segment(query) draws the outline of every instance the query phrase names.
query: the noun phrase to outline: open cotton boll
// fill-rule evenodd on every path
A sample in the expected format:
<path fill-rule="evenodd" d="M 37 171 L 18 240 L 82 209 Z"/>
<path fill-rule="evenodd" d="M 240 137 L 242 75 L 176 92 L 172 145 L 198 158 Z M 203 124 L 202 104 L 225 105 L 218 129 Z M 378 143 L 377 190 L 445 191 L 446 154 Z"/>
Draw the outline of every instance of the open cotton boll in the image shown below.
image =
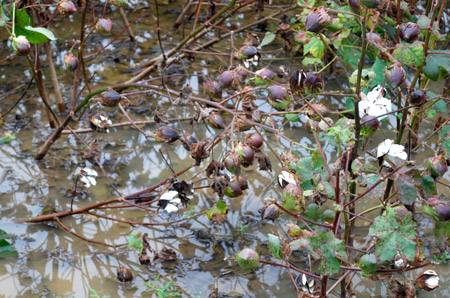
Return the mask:
<path fill-rule="evenodd" d="M 394 145 L 394 141 L 390 139 L 386 139 L 386 140 L 379 144 L 377 148 L 377 158 L 382 158 L 386 155 L 390 156 L 391 157 L 398 158 L 403 160 L 407 160 L 407 154 L 403 145 L 395 144 Z M 385 161 L 384 160 L 383 165 L 388 167 L 391 165 Z"/>
<path fill-rule="evenodd" d="M 360 95 L 362 100 L 358 102 L 359 112 L 360 119 L 366 115 L 370 115 L 376 117 L 380 120 L 385 119 L 387 115 L 380 117 L 382 115 L 386 114 L 390 112 L 392 108 L 392 104 L 390 100 L 384 97 L 384 91 L 381 86 L 377 86 L 371 91 L 366 95 L 362 91 Z"/>
<path fill-rule="evenodd" d="M 165 211 L 169 213 L 177 212 L 179 209 L 178 207 L 181 203 L 181 199 L 177 197 L 180 194 L 176 191 L 175 192 L 174 190 L 163 193 L 160 198 L 160 206 L 162 206 Z"/>
<path fill-rule="evenodd" d="M 96 181 L 95 177 L 99 176 L 98 175 L 98 173 L 94 170 L 88 167 L 86 167 L 82 169 L 80 173 L 80 181 L 88 188 L 92 185 L 96 186 Z"/>

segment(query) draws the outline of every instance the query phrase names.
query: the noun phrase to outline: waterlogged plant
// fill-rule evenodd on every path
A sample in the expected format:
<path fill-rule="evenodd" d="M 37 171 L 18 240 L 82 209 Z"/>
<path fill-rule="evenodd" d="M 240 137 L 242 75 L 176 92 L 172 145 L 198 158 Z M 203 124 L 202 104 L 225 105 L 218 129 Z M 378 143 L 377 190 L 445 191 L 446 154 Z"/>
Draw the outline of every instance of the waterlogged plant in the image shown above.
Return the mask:
<path fill-rule="evenodd" d="M 259 267 L 274 266 L 285 268 L 292 282 L 292 290 L 300 297 L 348 296 L 355 290 L 350 287 L 353 275 L 376 279 L 389 275 L 395 287 L 388 289 L 393 297 L 413 297 L 417 291 L 439 291 L 439 274 L 430 268 L 417 275 L 414 283 L 398 279 L 397 273 L 431 267 L 429 249 L 424 249 L 422 220 L 426 219 L 433 224 L 435 236 L 433 246 L 444 254 L 449 250 L 450 224 L 449 198 L 438 186 L 448 187 L 445 178 L 450 160 L 450 129 L 446 104 L 450 88 L 450 51 L 446 50 L 449 38 L 440 31 L 445 1 L 430 1 L 423 7 L 411 2 L 370 0 L 342 2 L 328 1 L 300 1 L 285 10 L 274 30 L 267 31 L 261 42 L 251 32 L 239 46 L 231 28 L 225 35 L 232 40 L 229 55 L 230 62 L 225 69 L 210 70 L 195 92 L 189 84 L 176 91 L 164 83 L 166 67 L 188 55 L 180 52 L 186 45 L 199 40 L 210 30 L 222 30 L 225 17 L 241 12 L 241 7 L 232 0 L 218 12 L 212 9 L 208 19 L 169 52 L 164 50 L 157 26 L 161 55 L 145 63 L 142 71 L 126 83 L 111 87 L 88 90 L 80 104 L 73 98 L 70 113 L 44 144 L 35 159 L 42 159 L 72 118 L 91 104 L 101 103 L 99 109 L 88 115 L 92 134 L 99 138 L 114 127 L 107 114 L 108 108 L 121 113 L 135 130 L 157 154 L 171 173 L 155 185 L 133 194 L 123 195 L 74 210 L 33 217 L 26 222 L 56 221 L 66 228 L 59 218 L 87 212 L 113 204 L 118 208 L 139 208 L 155 222 L 103 216 L 108 220 L 142 226 L 153 225 L 171 226 L 195 218 L 201 218 L 215 227 L 228 226 L 241 231 L 232 241 L 239 241 L 248 234 L 248 223 L 233 226 L 231 214 L 236 202 L 260 202 L 261 221 L 273 225 L 265 240 L 231 253 L 226 259 L 258 276 Z M 129 113 L 121 92 L 132 88 L 127 97 L 145 93 L 169 99 L 171 110 L 154 110 L 151 121 L 157 126 L 150 132 L 139 126 Z M 157 261 L 174 261 L 179 257 L 174 250 L 166 247 L 158 251 L 152 248 L 154 240 L 146 233 L 130 232 L 127 246 L 136 250 L 141 266 L 151 266 Z M 11 26 L 21 28 L 11 34 L 16 54 L 29 55 L 36 42 L 25 32 L 49 32 L 30 27 L 28 13 L 13 7 Z M 290 56 L 301 57 L 301 61 L 292 66 L 289 76 L 260 63 L 268 48 L 281 40 Z M 255 193 L 248 175 L 252 170 L 274 180 L 271 197 Z M 175 171 L 169 155 L 153 146 L 170 147 L 187 151 L 190 161 L 183 170 Z M 161 297 L 180 296 L 171 280 L 157 288 L 158 276 L 154 282 L 146 284 Z M 194 194 L 207 188 L 204 212 L 180 215 L 201 200 Z M 65 66 L 79 76 L 84 63 L 81 57 L 75 62 L 73 54 L 66 54 Z M 97 171 L 85 167 L 79 178 L 87 187 L 96 184 Z M 88 28 L 109 32 L 114 27 L 104 15 Z M 117 277 L 120 282 L 131 282 L 135 275 L 119 262 Z M 161 87 L 143 79 L 157 67 L 162 68 Z M 346 79 L 338 90 L 332 90 L 326 71 Z M 105 172 L 97 156 L 100 150 L 92 143 L 86 156 Z M 57 6 L 62 16 L 77 12 L 67 0 Z M 431 90 L 430 81 L 440 81 L 445 87 Z M 300 262 L 293 257 L 299 252 L 307 256 L 307 262 Z M 129 4 L 125 1 L 112 1 L 120 10 Z M 415 153 L 432 154 L 426 158 L 414 161 Z M 256 23 L 271 21 L 282 12 L 278 12 Z M 137 201 L 148 194 L 152 194 L 155 200 Z M 310 137 L 303 143 L 298 131 Z M 431 132 L 423 123 L 435 124 Z M 356 233 L 365 240 L 355 242 Z M 264 1 L 259 1 L 259 11 L 264 8 Z M 179 124 L 188 118 L 191 125 Z M 82 34 L 81 43 L 91 32 Z M 199 50 L 184 49 L 196 55 Z M 201 136 L 203 126 L 209 132 Z M 290 135 L 288 126 L 297 133 Z M 421 152 L 423 145 L 430 151 Z"/>

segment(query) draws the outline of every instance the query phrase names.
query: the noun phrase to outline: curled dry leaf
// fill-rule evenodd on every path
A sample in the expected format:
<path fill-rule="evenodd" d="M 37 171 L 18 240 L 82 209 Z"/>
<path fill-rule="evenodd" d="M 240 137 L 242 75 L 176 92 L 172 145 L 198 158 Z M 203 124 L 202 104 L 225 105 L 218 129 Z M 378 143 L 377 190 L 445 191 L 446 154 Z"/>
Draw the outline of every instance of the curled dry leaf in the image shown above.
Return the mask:
<path fill-rule="evenodd" d="M 272 171 L 272 166 L 270 160 L 265 154 L 261 152 L 257 152 L 256 154 L 255 152 L 255 157 L 257 158 L 259 166 L 259 170 L 266 171 Z"/>
<path fill-rule="evenodd" d="M 159 123 L 163 122 L 164 123 L 168 123 L 167 117 L 165 117 L 164 112 L 163 110 L 157 109 L 154 112 L 153 118 L 155 122 L 155 123 Z"/>
<path fill-rule="evenodd" d="M 153 259 L 154 262 L 158 261 L 162 261 L 164 260 L 168 261 L 172 261 L 177 259 L 176 252 L 172 249 L 165 247 L 159 252 L 156 252 Z"/>
<path fill-rule="evenodd" d="M 223 198 L 225 194 L 225 192 L 229 182 L 229 179 L 225 176 L 215 176 L 217 177 L 213 177 L 213 182 L 211 186 L 211 189 L 212 187 L 214 193 L 217 193 L 220 198 Z"/>
<path fill-rule="evenodd" d="M 191 144 L 190 148 L 191 156 L 191 157 L 195 159 L 197 167 L 198 166 L 199 166 L 202 160 L 208 158 L 210 155 L 208 148 L 212 141 L 210 138 L 205 138 L 200 142 Z"/>
<path fill-rule="evenodd" d="M 175 105 L 185 105 L 189 104 L 190 100 L 190 96 L 192 95 L 192 87 L 189 85 L 185 85 L 180 91 L 179 96 L 174 102 Z"/>

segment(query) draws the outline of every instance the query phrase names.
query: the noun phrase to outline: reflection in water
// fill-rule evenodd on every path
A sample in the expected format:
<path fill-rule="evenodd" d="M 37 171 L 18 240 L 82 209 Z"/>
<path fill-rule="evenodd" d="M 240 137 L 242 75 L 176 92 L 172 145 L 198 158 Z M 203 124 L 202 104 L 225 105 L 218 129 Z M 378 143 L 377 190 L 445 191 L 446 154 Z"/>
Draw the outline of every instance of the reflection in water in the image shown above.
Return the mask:
<path fill-rule="evenodd" d="M 287 217 L 274 223 L 260 222 L 257 210 L 263 206 L 262 199 L 267 196 L 280 197 L 280 191 L 273 182 L 279 167 L 272 153 L 268 154 L 274 166 L 274 172 L 261 172 L 254 166 L 244 169 L 243 174 L 249 180 L 249 188 L 244 196 L 226 200 L 230 209 L 227 222 L 220 226 L 212 224 L 204 215 L 196 219 L 168 226 L 145 226 L 135 227 L 85 214 L 62 219 L 65 226 L 89 239 L 93 239 L 117 246 L 117 256 L 121 264 L 132 270 L 135 278 L 130 284 L 122 284 L 116 281 L 116 271 L 119 266 L 113 249 L 85 242 L 64 231 L 53 222 L 33 225 L 23 225 L 11 223 L 14 219 L 36 216 L 44 210 L 69 210 L 71 198 L 65 193 L 74 186 L 77 171 L 87 164 L 82 158 L 83 146 L 73 135 L 60 137 L 44 161 L 34 162 L 33 155 L 52 131 L 47 128 L 38 130 L 46 120 L 40 109 L 35 89 L 31 89 L 15 111 L 29 122 L 22 128 L 14 128 L 14 115 L 10 114 L 5 120 L 4 129 L 16 133 L 17 140 L 0 146 L 0 218 L 0 228 L 13 234 L 14 245 L 19 254 L 18 258 L 0 259 L 0 296 L 8 297 L 88 297 L 92 288 L 101 295 L 108 294 L 112 297 L 138 297 L 152 293 L 145 282 L 153 283 L 160 274 L 156 286 L 161 287 L 171 280 L 177 291 L 188 297 L 205 297 L 216 288 L 221 292 L 249 297 L 297 297 L 290 278 L 285 269 L 262 265 L 254 272 L 245 272 L 224 257 L 233 257 L 242 247 L 251 247 L 268 256 L 267 233 L 284 230 L 283 221 L 289 221 Z M 100 150 L 99 159 L 115 186 L 122 194 L 129 194 L 151 186 L 171 175 L 171 171 L 163 162 L 155 150 L 167 151 L 174 170 L 179 171 L 192 161 L 190 154 L 177 143 L 170 145 L 149 142 L 130 127 L 112 128 L 109 134 L 86 134 L 82 136 L 87 143 L 98 137 Z M 130 68 L 155 55 L 161 50 L 155 42 L 155 33 L 146 31 L 153 25 L 153 17 L 138 22 L 134 27 L 137 33 L 137 45 L 130 45 L 123 36 L 104 52 L 88 62 L 88 76 L 97 73 L 93 80 L 94 90 L 130 79 Z M 159 262 L 147 267 L 139 264 L 136 251 L 120 245 L 127 243 L 128 236 L 134 229 L 149 234 L 151 247 L 157 251 L 165 247 L 176 250 L 177 260 Z M 169 117 L 190 117 L 189 108 L 171 106 L 168 100 L 152 95 L 139 95 L 131 98 L 134 120 L 151 119 L 155 106 L 165 109 Z M 91 187 L 88 192 L 74 199 L 74 209 L 117 196 L 100 170 L 96 186 Z M 208 68 L 212 67 L 215 76 L 219 67 L 224 67 L 215 56 L 202 56 L 193 61 L 180 61 L 183 73 L 208 75 Z M 162 222 L 154 213 L 133 208 L 101 210 L 97 212 L 112 217 L 144 222 Z M 22 81 L 30 76 L 24 59 L 14 59 L 10 65 L 1 64 L 2 82 L 8 81 L 4 88 L 8 89 L 13 82 Z M 386 288 L 382 283 L 359 278 L 356 274 L 353 281 L 359 297 L 386 296 Z M 172 48 L 181 38 L 181 31 L 168 31 L 178 14 L 168 10 L 161 18 L 165 48 Z M 201 211 L 211 208 L 217 200 L 217 195 L 208 190 L 200 189 L 189 206 Z M 168 80 L 169 87 L 177 90 L 189 83 L 195 95 L 202 94 L 201 85 L 205 78 L 193 75 L 180 80 Z M 314 147 L 314 140 L 303 130 L 294 125 L 284 127 L 284 133 L 305 147 Z M 420 293 L 420 297 L 450 297 L 446 276 L 450 274 L 448 266 L 435 266 L 441 277 L 441 291 L 434 293 Z M 71 96 L 72 73 L 60 72 L 65 101 Z M 87 44 L 87 53 L 92 53 L 111 40 L 95 35 Z M 72 36 L 68 19 L 55 23 L 54 30 L 58 36 Z M 195 132 L 198 139 L 216 136 L 217 132 L 207 130 L 201 124 Z M 346 78 L 337 77 L 328 82 L 331 89 L 346 83 Z M 126 121 L 122 114 L 107 110 L 114 123 Z M 212 235 L 207 240 L 196 237 L 196 232 L 203 229 Z M 330 98 L 330 107 L 343 106 L 342 98 Z M 14 94 L 3 100 L 5 105 L 12 105 L 20 95 Z M 369 239 L 362 238 L 368 231 L 361 232 L 361 237 L 355 240 L 363 248 Z M 238 14 L 235 27 L 247 21 L 244 14 Z M 303 260 L 292 260 L 299 268 L 308 268 Z M 61 52 L 54 61 L 60 69 L 63 65 Z M 191 132 L 191 126 L 184 121 L 181 128 L 186 132 Z M 401 279 L 413 278 L 415 272 L 397 276 Z M 142 128 L 147 132 L 152 133 L 156 126 L 149 125 Z M 68 47 L 56 41 L 58 49 L 66 51 Z M 191 177 L 197 172 L 194 168 L 182 177 Z M 86 127 L 86 121 L 82 120 L 74 129 Z M 218 160 L 222 145 L 212 155 Z M 277 144 L 275 136 L 267 135 L 272 144 Z M 301 147 L 298 151 L 305 156 L 310 153 Z M 261 101 L 262 109 L 268 110 L 269 106 Z M 173 3 L 166 8 L 177 8 L 179 4 Z M 179 218 L 182 214 L 172 216 L 170 220 Z M 288 146 L 283 138 L 280 145 Z M 129 18 L 134 18 L 137 13 L 131 13 Z M 236 43 L 243 37 L 236 36 Z M 367 205 L 376 204 L 367 200 Z M 245 230 L 244 222 L 249 223 Z M 430 233 L 430 221 L 427 228 Z"/>

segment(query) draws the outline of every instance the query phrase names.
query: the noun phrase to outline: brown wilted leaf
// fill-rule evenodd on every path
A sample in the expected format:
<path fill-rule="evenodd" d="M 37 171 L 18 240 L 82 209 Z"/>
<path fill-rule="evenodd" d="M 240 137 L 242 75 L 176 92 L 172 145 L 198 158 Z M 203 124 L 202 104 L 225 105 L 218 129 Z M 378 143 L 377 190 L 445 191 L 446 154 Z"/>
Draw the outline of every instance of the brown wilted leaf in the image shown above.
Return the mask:
<path fill-rule="evenodd" d="M 155 123 L 159 123 L 163 122 L 164 123 L 168 123 L 167 117 L 164 116 L 164 111 L 158 109 L 156 110 L 155 110 L 153 118 L 155 122 Z"/>
<path fill-rule="evenodd" d="M 179 96 L 174 102 L 175 105 L 185 105 L 189 104 L 190 100 L 190 96 L 192 95 L 192 87 L 189 85 L 185 85 L 180 91 Z"/>
<path fill-rule="evenodd" d="M 397 280 L 396 279 L 397 287 L 393 289 L 392 293 L 394 298 L 413 298 L 416 296 L 416 292 L 415 288 L 412 284 L 405 282 L 401 282 Z"/>
<path fill-rule="evenodd" d="M 184 180 L 174 180 L 170 183 L 172 183 L 171 187 L 168 189 L 174 190 L 178 192 L 178 195 L 182 202 L 185 207 L 189 201 L 193 196 L 194 193 L 193 188 L 193 184 L 188 182 Z"/>
<path fill-rule="evenodd" d="M 210 156 L 210 152 L 207 150 L 212 141 L 210 138 L 205 138 L 200 142 L 191 144 L 190 148 L 191 156 L 191 157 L 195 159 L 197 167 L 198 166 L 199 166 L 202 160 L 207 158 Z"/>
<path fill-rule="evenodd" d="M 90 147 L 87 147 L 83 154 L 83 159 L 87 160 L 93 163 L 95 162 L 93 161 L 97 158 L 99 150 L 98 149 L 98 144 L 97 139 L 94 139 L 89 146 Z"/>
<path fill-rule="evenodd" d="M 212 160 L 208 166 L 206 170 L 206 173 L 207 177 L 211 177 L 211 175 L 217 176 L 221 170 L 223 170 L 224 167 L 223 164 L 215 160 Z"/>
<path fill-rule="evenodd" d="M 272 171 L 272 166 L 270 160 L 264 153 L 260 152 L 256 152 L 255 155 L 255 156 L 258 160 L 259 166 L 259 170 L 265 171 L 270 170 L 268 171 Z"/>
<path fill-rule="evenodd" d="M 190 151 L 190 148 L 191 144 L 196 143 L 198 143 L 198 141 L 195 136 L 194 136 L 190 134 L 186 134 L 180 138 L 180 140 L 182 143 L 184 148 L 188 151 Z"/>
<path fill-rule="evenodd" d="M 214 181 L 211 186 L 211 187 L 213 190 L 213 192 L 218 194 L 220 198 L 223 198 L 225 194 L 225 190 L 228 185 L 229 180 L 224 176 L 216 176 L 218 177 L 214 177 L 213 180 Z"/>
<path fill-rule="evenodd" d="M 165 260 L 170 261 L 175 260 L 177 259 L 176 252 L 172 249 L 170 249 L 166 247 L 165 247 L 159 252 L 155 253 L 155 255 L 153 259 L 154 262 L 159 261 Z"/>
<path fill-rule="evenodd" d="M 257 106 L 254 102 L 255 98 L 254 96 L 246 96 L 243 100 L 242 104 L 242 108 L 245 114 L 249 116 L 251 116 L 253 112 L 253 111 L 257 110 Z"/>

